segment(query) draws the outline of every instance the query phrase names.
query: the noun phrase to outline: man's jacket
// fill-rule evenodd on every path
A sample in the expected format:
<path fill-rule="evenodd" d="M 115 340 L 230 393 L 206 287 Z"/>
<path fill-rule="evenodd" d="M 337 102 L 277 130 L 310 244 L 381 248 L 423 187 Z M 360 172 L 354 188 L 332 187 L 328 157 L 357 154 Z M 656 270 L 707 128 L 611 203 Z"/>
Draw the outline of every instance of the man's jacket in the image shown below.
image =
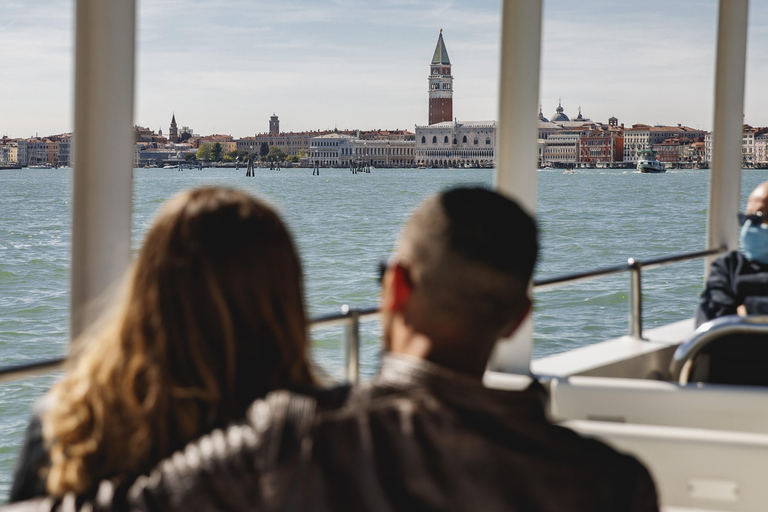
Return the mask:
<path fill-rule="evenodd" d="M 104 482 L 93 505 L 94 510 L 113 509 L 183 511 L 191 510 L 346 511 L 392 512 L 397 511 L 657 511 L 657 499 L 650 474 L 635 458 L 617 452 L 598 441 L 584 439 L 571 431 L 548 423 L 544 413 L 545 391 L 536 381 L 525 391 L 501 391 L 484 388 L 478 381 L 420 360 L 387 356 L 378 378 L 347 393 L 338 392 L 312 397 L 282 392 L 274 393 L 251 407 L 246 423 L 207 435 L 158 465 L 149 476 L 139 478 L 126 492 Z M 78 508 L 73 499 L 60 508 Z"/>

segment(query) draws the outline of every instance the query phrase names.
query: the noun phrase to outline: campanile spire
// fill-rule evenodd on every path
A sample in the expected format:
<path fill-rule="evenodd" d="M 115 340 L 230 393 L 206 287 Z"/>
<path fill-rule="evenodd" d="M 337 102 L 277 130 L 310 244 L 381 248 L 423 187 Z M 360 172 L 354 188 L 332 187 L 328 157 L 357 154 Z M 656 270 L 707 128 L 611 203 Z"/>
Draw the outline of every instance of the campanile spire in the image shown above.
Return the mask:
<path fill-rule="evenodd" d="M 429 125 L 453 120 L 452 97 L 452 86 L 453 78 L 451 74 L 451 63 L 443 40 L 442 29 L 440 29 L 440 33 L 430 66 L 429 87 Z"/>

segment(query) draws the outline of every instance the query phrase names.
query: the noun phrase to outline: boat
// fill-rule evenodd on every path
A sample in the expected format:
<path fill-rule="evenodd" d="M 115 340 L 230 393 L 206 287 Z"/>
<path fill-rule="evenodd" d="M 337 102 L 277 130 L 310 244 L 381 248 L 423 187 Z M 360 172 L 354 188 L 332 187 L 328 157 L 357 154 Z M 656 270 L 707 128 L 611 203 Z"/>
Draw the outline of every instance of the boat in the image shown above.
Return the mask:
<path fill-rule="evenodd" d="M 423 163 L 419 163 L 417 169 L 422 170 L 426 169 L 426 165 L 422 162 Z"/>
<path fill-rule="evenodd" d="M 637 169 L 642 173 L 665 173 L 666 169 L 665 164 L 656 160 L 656 152 L 650 149 L 638 150 L 638 158 Z"/>
<path fill-rule="evenodd" d="M 626 335 L 532 361 L 533 321 L 528 321 L 513 339 L 500 341 L 484 379 L 486 387 L 508 390 L 522 389 L 537 379 L 549 393 L 548 417 L 581 435 L 596 438 L 641 460 L 654 476 L 662 510 L 679 512 L 699 510 L 758 511 L 768 508 L 768 487 L 764 482 L 768 469 L 768 387 L 691 382 L 690 361 L 719 336 L 747 332 L 768 336 L 768 318 L 729 318 L 707 324 L 695 332 L 692 318 L 644 330 L 642 272 L 651 268 L 700 258 L 709 264 L 718 254 L 738 248 L 738 225 L 734 220 L 740 206 L 741 148 L 747 32 L 748 1 L 720 0 L 715 71 L 713 144 L 707 230 L 705 248 L 639 261 L 631 258 L 624 263 L 594 261 L 595 269 L 533 281 L 534 291 L 620 273 L 629 275 L 630 321 Z M 77 9 L 76 68 L 75 141 L 78 158 L 74 171 L 70 336 L 77 336 L 99 313 L 88 307 L 124 273 L 131 261 L 131 179 L 133 142 L 131 130 L 134 93 L 134 38 L 125 35 L 135 33 L 135 1 L 100 3 L 98 9 Z M 502 10 L 500 107 L 495 182 L 497 189 L 516 199 L 527 211 L 536 212 L 537 121 L 543 0 L 504 0 Z M 360 322 L 377 319 L 378 308 L 342 308 L 341 312 L 314 319 L 314 327 L 344 324 L 345 378 L 353 383 L 359 380 Z M 0 370 L 0 380 L 11 380 L 61 369 L 64 360 L 53 359 Z M 82 93 L 99 89 L 100 95 Z"/>
<path fill-rule="evenodd" d="M 564 174 L 575 174 L 575 170 L 572 168 L 567 168 L 566 170 L 565 168 Z"/>
<path fill-rule="evenodd" d="M 47 163 L 45 164 L 38 164 L 30 165 L 26 168 L 31 169 L 52 169 L 52 165 Z"/>

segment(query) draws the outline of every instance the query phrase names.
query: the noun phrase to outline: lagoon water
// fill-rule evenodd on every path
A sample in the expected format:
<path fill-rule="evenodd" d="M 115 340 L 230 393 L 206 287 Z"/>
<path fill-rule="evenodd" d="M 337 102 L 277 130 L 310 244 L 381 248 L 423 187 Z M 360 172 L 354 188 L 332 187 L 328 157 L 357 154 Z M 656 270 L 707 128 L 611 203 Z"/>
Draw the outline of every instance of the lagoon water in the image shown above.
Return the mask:
<path fill-rule="evenodd" d="M 493 176 L 490 170 L 449 170 L 375 169 L 369 174 L 352 175 L 347 169 L 321 169 L 320 176 L 311 176 L 311 169 L 257 170 L 254 178 L 244 177 L 245 171 L 228 169 L 179 172 L 175 170 L 137 169 L 134 176 L 134 246 L 137 250 L 155 211 L 166 199 L 179 190 L 208 183 L 240 187 L 265 198 L 278 207 L 295 236 L 304 265 L 307 303 L 312 315 L 338 311 L 343 304 L 364 307 L 378 303 L 377 263 L 391 254 L 399 228 L 414 207 L 428 194 L 456 184 L 491 184 Z M 574 175 L 555 170 L 538 172 L 538 212 L 542 251 L 536 277 L 542 278 L 621 263 L 630 257 L 645 258 L 704 249 L 709 171 L 681 170 L 655 176 L 627 170 L 578 170 Z M 10 365 L 64 354 L 67 346 L 71 195 L 72 177 L 71 169 L 46 170 L 0 170 L 0 365 Z M 536 293 L 534 357 L 543 356 L 627 333 L 628 275 L 619 275 Z M 702 287 L 703 261 L 696 260 L 644 272 L 644 325 L 647 329 L 691 316 Z M 49 387 L 55 375 L 0 385 L 0 502 L 7 499 L 13 468 L 32 402 Z M 341 371 L 341 328 L 313 331 L 315 360 L 331 374 Z M 372 321 L 362 325 L 362 372 L 366 377 L 375 373 L 378 360 L 378 324 Z M 754 186 L 768 178 L 768 170 L 744 170 L 742 181 L 743 199 Z"/>

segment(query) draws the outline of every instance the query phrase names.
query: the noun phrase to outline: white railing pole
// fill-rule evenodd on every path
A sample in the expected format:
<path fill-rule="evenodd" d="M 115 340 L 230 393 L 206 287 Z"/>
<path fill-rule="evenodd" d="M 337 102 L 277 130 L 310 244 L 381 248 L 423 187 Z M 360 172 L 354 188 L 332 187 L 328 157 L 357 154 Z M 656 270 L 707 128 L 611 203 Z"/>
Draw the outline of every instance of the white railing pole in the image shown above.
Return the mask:
<path fill-rule="evenodd" d="M 535 214 L 537 194 L 538 110 L 542 10 L 542 0 L 504 0 L 502 9 L 500 87 L 499 92 L 499 117 L 497 129 L 497 155 L 495 181 L 496 189 L 514 199 L 531 214 Z M 520 328 L 515 336 L 498 344 L 490 365 L 491 369 L 514 373 L 529 374 L 532 348 L 533 324 L 529 319 Z"/>
<path fill-rule="evenodd" d="M 736 218 L 740 205 L 740 188 L 741 182 L 743 115 L 748 12 L 748 0 L 720 0 L 719 9 L 715 79 L 715 93 L 710 192 L 707 241 L 708 248 L 726 247 L 730 250 L 737 248 L 739 230 Z M 714 256 L 706 259 L 706 275 Z"/>
<path fill-rule="evenodd" d="M 133 149 L 134 56 L 136 15 L 135 0 L 76 0 L 75 107 L 74 138 L 75 152 L 72 235 L 70 338 L 75 338 L 101 312 L 97 302 L 102 302 L 104 294 L 124 273 L 130 263 Z"/>

